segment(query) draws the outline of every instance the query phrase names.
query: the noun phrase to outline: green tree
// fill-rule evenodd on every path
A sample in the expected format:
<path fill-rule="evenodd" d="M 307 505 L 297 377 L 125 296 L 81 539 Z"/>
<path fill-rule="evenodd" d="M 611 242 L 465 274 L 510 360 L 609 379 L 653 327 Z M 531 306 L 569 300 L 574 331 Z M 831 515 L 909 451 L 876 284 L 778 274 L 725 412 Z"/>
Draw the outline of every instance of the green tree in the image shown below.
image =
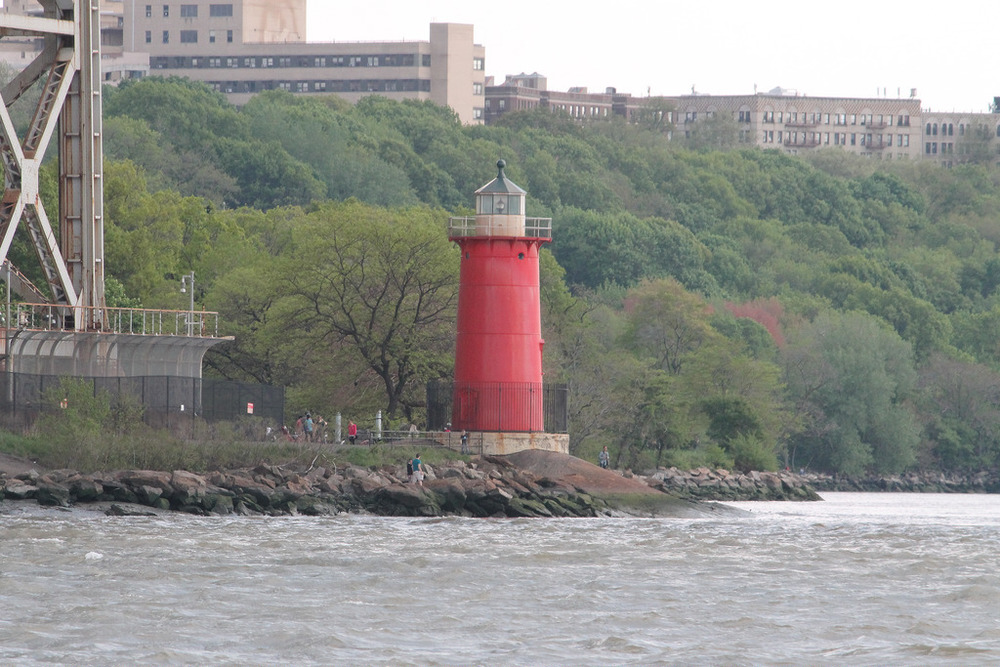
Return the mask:
<path fill-rule="evenodd" d="M 794 333 L 781 355 L 789 395 L 794 398 L 805 427 L 793 436 L 793 465 L 805 464 L 818 469 L 855 475 L 870 471 L 884 473 L 901 472 L 914 463 L 920 432 L 908 402 L 916 382 L 911 346 L 870 316 L 858 313 L 824 313 Z"/>
<path fill-rule="evenodd" d="M 700 118 L 692 125 L 685 125 L 686 135 L 683 139 L 685 146 L 692 150 L 699 151 L 726 151 L 735 149 L 740 144 L 740 127 L 733 115 L 727 112 L 717 112 Z"/>
<path fill-rule="evenodd" d="M 401 411 L 411 422 L 425 382 L 447 376 L 451 369 L 458 281 L 458 253 L 444 234 L 444 212 L 421 208 L 393 210 L 377 209 L 352 201 L 339 204 L 325 204 L 309 214 L 304 224 L 294 230 L 294 251 L 282 259 L 279 275 L 281 293 L 288 297 L 282 309 L 287 330 L 296 329 L 296 336 L 309 341 L 302 353 L 305 358 L 347 346 L 381 382 L 386 413 L 395 419 Z"/>

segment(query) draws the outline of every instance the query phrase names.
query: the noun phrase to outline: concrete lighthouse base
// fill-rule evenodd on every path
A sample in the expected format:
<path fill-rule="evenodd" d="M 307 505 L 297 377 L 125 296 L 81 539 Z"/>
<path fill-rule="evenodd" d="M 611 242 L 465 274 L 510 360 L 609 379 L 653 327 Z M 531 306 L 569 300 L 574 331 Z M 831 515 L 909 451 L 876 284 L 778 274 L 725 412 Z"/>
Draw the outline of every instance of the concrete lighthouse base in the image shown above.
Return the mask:
<path fill-rule="evenodd" d="M 550 451 L 565 454 L 569 454 L 569 435 L 561 433 L 550 433 L 534 432 L 530 433 L 494 432 L 469 432 L 468 448 L 473 454 L 494 455 L 507 455 L 526 450 L 539 450 Z M 437 438 L 441 444 L 456 449 L 458 433 L 454 432 L 446 432 L 443 438 Z"/>

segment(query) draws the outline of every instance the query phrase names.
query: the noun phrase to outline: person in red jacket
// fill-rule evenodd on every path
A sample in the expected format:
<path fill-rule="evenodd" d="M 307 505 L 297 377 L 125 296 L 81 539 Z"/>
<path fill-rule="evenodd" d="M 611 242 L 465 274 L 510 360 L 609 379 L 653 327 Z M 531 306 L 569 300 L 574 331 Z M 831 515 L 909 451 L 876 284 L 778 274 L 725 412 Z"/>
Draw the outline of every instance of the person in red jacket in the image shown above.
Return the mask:
<path fill-rule="evenodd" d="M 349 421 L 348 432 L 348 440 L 351 445 L 355 444 L 357 433 L 357 425 L 353 421 Z"/>

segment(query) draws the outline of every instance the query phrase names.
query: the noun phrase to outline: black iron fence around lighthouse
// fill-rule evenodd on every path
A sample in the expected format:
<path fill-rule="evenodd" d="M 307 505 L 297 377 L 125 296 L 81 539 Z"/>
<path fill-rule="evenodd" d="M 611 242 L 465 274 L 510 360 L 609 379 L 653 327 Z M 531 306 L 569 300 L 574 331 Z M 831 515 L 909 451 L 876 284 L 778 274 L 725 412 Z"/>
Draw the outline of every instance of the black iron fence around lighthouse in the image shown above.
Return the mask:
<path fill-rule="evenodd" d="M 541 388 L 532 383 L 466 383 L 465 388 L 473 387 L 484 413 L 496 419 L 495 423 L 483 425 L 484 430 L 499 432 L 517 432 L 523 430 L 505 422 L 505 416 L 515 414 L 520 410 L 535 409 L 537 392 L 542 391 L 543 433 L 568 433 L 568 385 L 543 383 Z M 453 399 L 455 382 L 440 381 L 427 384 L 427 400 L 428 430 L 445 430 L 452 420 Z M 518 424 L 523 423 L 524 419 L 518 419 Z"/>

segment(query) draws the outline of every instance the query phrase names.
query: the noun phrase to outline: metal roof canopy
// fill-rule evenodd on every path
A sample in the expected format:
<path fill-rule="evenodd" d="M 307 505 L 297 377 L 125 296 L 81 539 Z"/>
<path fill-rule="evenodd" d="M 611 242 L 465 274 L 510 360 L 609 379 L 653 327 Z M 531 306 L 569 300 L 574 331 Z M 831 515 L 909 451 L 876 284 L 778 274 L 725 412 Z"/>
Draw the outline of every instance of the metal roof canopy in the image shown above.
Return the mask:
<path fill-rule="evenodd" d="M 12 372 L 45 375 L 62 375 L 84 377 L 112 377 L 167 376 L 200 378 L 204 352 L 224 339 L 168 335 L 164 336 L 149 336 L 130 334 L 24 330 L 10 340 L 9 368 Z"/>

